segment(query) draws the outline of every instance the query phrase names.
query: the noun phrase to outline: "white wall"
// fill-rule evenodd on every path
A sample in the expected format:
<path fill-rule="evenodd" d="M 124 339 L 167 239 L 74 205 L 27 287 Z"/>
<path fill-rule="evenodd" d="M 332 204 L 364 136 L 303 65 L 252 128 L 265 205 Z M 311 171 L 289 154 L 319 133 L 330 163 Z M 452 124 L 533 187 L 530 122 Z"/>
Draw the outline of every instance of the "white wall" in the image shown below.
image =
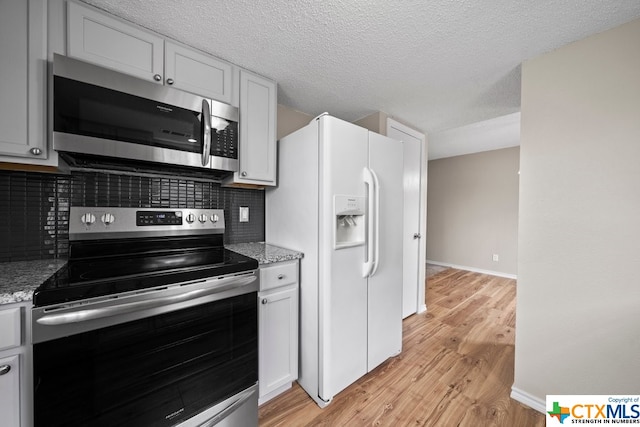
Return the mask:
<path fill-rule="evenodd" d="M 307 125 L 314 117 L 310 115 L 296 110 L 284 105 L 278 104 L 277 115 L 277 140 L 279 140 L 283 137 Z"/>
<path fill-rule="evenodd" d="M 545 394 L 638 394 L 640 385 L 640 19 L 572 44 L 524 63 L 522 70 L 522 104 L 519 244 L 514 397 L 544 404 Z"/>
<path fill-rule="evenodd" d="M 518 189 L 519 147 L 503 149 L 451 157 L 429 161 L 428 171 L 427 258 L 430 262 L 512 277 L 517 274 L 518 206 Z M 493 254 L 498 254 L 499 261 L 493 261 Z"/>

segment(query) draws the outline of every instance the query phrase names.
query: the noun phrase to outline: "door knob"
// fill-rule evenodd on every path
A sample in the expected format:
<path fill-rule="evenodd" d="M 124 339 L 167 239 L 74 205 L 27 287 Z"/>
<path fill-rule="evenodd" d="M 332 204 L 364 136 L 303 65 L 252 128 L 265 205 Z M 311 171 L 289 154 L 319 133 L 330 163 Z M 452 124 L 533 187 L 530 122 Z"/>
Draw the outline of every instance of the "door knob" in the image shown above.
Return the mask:
<path fill-rule="evenodd" d="M 421 234 L 419 233 L 414 233 L 413 238 L 415 239 L 419 239 L 421 238 Z"/>

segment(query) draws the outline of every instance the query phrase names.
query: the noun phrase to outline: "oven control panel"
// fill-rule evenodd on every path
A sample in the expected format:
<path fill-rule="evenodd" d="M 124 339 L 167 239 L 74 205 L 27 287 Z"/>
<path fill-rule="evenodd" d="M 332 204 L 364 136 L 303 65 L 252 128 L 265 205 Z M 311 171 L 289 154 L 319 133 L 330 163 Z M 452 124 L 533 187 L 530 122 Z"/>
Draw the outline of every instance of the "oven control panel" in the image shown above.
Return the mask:
<path fill-rule="evenodd" d="M 169 225 L 182 225 L 183 221 L 182 211 L 136 211 L 136 226 Z"/>
<path fill-rule="evenodd" d="M 157 208 L 129 208 L 107 207 L 71 207 L 69 222 L 69 240 L 83 240 L 99 238 L 125 238 L 132 237 L 213 234 L 223 233 L 225 228 L 224 213 L 223 209 Z"/>

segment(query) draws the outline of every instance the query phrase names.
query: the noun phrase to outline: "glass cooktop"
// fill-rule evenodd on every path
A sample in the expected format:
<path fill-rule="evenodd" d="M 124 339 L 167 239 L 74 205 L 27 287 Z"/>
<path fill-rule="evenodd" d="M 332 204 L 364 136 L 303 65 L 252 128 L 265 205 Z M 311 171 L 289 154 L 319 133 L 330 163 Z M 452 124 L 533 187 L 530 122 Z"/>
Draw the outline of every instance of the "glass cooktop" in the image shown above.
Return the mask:
<path fill-rule="evenodd" d="M 143 289 L 253 270 L 259 268 L 256 260 L 226 249 L 222 246 L 212 245 L 203 240 L 173 238 L 133 241 L 87 242 L 72 244 L 70 251 L 70 262 L 34 291 L 33 303 L 36 307 L 62 303 L 115 294 Z"/>

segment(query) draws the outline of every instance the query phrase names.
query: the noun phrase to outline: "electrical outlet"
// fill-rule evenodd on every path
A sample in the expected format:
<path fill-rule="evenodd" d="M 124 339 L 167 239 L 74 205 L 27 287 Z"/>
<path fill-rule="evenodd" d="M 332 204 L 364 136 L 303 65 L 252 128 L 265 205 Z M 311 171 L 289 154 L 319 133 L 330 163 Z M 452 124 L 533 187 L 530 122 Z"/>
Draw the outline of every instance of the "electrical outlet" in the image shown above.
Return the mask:
<path fill-rule="evenodd" d="M 239 222 L 249 222 L 249 207 L 240 207 L 239 210 Z"/>
<path fill-rule="evenodd" d="M 499 255 L 497 254 L 493 254 L 493 260 L 494 262 L 498 262 L 499 260 Z"/>

